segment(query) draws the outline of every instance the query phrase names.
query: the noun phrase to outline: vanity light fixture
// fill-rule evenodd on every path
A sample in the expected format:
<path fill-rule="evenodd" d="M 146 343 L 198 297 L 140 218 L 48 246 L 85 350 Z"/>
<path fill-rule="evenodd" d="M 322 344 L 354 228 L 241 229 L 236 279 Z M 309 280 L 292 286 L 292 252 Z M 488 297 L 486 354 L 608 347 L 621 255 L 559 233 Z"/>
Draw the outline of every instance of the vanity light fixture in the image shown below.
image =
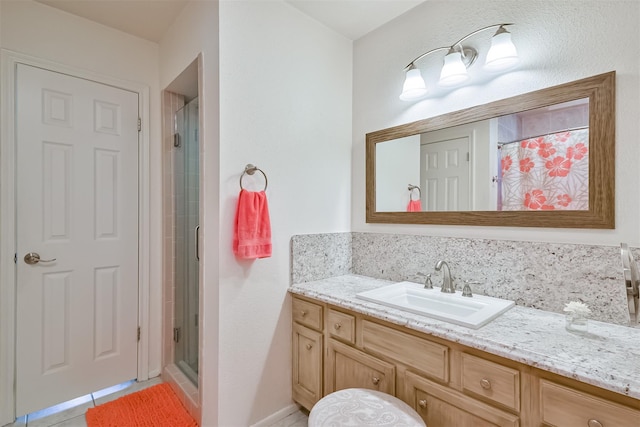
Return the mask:
<path fill-rule="evenodd" d="M 498 28 L 491 41 L 491 46 L 486 56 L 484 69 L 491 72 L 505 71 L 516 65 L 518 61 L 517 51 L 511 39 L 511 35 L 504 27 L 515 24 L 509 23 L 502 23 L 488 26 L 477 30 L 465 36 L 449 47 L 442 47 L 430 50 L 414 59 L 405 67 L 406 77 L 400 99 L 406 101 L 418 100 L 427 94 L 427 88 L 419 69 L 415 67 L 415 62 L 433 53 L 446 50 L 444 61 L 438 84 L 445 87 L 451 87 L 459 85 L 469 79 L 468 68 L 474 63 L 478 56 L 477 50 L 472 47 L 461 44 L 471 37 L 486 30 Z"/>

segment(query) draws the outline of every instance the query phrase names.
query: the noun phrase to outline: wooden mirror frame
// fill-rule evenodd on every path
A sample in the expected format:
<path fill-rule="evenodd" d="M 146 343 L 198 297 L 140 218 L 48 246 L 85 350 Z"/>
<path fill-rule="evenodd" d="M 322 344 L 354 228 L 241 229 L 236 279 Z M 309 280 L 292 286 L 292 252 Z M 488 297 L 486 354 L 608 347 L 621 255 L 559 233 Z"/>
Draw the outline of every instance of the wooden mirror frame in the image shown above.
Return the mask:
<path fill-rule="evenodd" d="M 532 227 L 615 229 L 615 71 L 610 72 L 474 107 L 373 132 L 366 134 L 366 223 L 462 225 Z M 478 121 L 575 100 L 589 98 L 589 210 L 527 211 L 484 211 L 390 212 L 376 212 L 376 144 L 382 142 Z"/>

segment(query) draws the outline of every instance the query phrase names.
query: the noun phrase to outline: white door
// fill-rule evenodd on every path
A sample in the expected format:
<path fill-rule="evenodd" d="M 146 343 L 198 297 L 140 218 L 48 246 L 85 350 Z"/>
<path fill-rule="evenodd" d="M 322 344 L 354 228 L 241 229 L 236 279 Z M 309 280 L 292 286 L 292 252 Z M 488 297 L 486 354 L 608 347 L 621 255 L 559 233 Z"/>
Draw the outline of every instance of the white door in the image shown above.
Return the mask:
<path fill-rule="evenodd" d="M 426 211 L 469 211 L 471 196 L 470 192 L 469 137 L 453 139 L 427 143 L 421 143 L 421 168 L 422 208 Z"/>
<path fill-rule="evenodd" d="M 16 101 L 17 125 L 17 278 L 16 411 L 19 416 L 137 377 L 138 269 L 138 94 L 121 89 L 25 65 L 18 65 Z M 45 261 L 29 264 L 24 258 L 29 253 L 37 253 Z"/>

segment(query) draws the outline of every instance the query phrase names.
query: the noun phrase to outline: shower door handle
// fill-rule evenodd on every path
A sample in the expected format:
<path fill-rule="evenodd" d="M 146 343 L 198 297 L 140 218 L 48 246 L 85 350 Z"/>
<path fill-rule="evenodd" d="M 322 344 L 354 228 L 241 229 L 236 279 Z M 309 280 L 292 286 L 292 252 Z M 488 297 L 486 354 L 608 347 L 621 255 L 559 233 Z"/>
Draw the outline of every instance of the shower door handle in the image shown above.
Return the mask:
<path fill-rule="evenodd" d="M 200 225 L 197 225 L 195 228 L 194 232 L 195 234 L 195 256 L 197 261 L 200 261 L 199 252 L 199 233 Z"/>

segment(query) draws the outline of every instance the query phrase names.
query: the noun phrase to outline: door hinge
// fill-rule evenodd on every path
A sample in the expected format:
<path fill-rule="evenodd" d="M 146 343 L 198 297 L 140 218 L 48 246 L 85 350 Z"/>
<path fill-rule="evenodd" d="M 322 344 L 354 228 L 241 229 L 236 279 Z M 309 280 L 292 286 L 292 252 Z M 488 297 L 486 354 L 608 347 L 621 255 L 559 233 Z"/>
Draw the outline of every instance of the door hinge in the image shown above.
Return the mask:
<path fill-rule="evenodd" d="M 139 326 L 137 329 L 137 341 L 139 342 L 141 338 L 141 329 Z"/>
<path fill-rule="evenodd" d="M 178 343 L 180 341 L 181 335 L 181 328 L 177 327 L 178 328 L 174 328 L 173 333 L 173 338 L 174 342 Z"/>
<path fill-rule="evenodd" d="M 137 127 L 139 132 L 141 131 L 142 121 L 141 123 L 141 118 L 138 118 L 137 123 Z"/>
<path fill-rule="evenodd" d="M 466 157 L 467 157 L 467 161 L 470 161 L 470 152 L 467 152 Z"/>
<path fill-rule="evenodd" d="M 17 253 L 14 253 L 14 264 L 17 264 Z"/>

